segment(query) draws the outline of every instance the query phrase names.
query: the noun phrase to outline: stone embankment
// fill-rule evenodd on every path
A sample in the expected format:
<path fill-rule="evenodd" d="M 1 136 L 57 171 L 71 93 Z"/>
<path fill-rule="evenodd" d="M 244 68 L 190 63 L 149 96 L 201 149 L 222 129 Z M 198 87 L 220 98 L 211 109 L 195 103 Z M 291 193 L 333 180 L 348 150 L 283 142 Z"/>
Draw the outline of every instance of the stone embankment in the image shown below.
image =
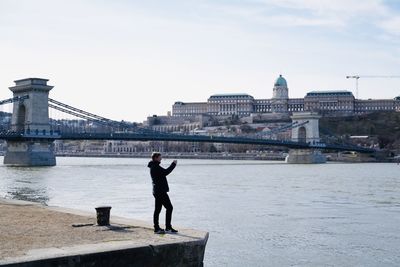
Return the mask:
<path fill-rule="evenodd" d="M 55 207 L 49 207 L 30 202 L 0 199 L 0 266 L 39 266 L 43 267 L 50 266 L 203 266 L 205 248 L 208 238 L 208 233 L 189 229 L 179 229 L 179 234 L 154 235 L 152 226 L 141 221 L 115 217 L 111 216 L 111 224 L 107 226 L 97 226 L 95 212 L 91 213 Z"/>

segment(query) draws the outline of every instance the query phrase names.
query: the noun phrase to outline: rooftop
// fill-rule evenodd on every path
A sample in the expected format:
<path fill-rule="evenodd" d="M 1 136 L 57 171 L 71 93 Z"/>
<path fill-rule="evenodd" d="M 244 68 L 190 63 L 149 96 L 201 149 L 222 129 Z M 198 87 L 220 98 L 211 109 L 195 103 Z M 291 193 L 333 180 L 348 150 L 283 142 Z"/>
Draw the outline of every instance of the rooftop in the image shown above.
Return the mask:
<path fill-rule="evenodd" d="M 185 105 L 189 104 L 194 105 L 192 104 L 199 105 L 205 105 L 208 103 L 206 102 L 189 102 L 177 101 L 173 104 L 176 105 Z"/>
<path fill-rule="evenodd" d="M 353 96 L 352 92 L 345 90 L 326 90 L 322 91 L 312 91 L 308 92 L 306 96 L 310 96 L 327 95 L 338 95 Z"/>
<path fill-rule="evenodd" d="M 27 78 L 23 79 L 17 80 L 14 81 L 17 86 L 20 85 L 47 85 L 48 79 L 36 78 Z"/>
<path fill-rule="evenodd" d="M 218 98 L 229 97 L 233 98 L 237 97 L 240 98 L 247 97 L 254 98 L 251 95 L 243 93 L 236 93 L 238 94 L 233 93 L 231 94 L 215 94 L 210 96 L 210 98 Z"/>
<path fill-rule="evenodd" d="M 287 87 L 287 82 L 285 78 L 281 75 L 279 75 L 279 76 L 276 80 L 274 84 L 274 86 L 282 86 Z"/>

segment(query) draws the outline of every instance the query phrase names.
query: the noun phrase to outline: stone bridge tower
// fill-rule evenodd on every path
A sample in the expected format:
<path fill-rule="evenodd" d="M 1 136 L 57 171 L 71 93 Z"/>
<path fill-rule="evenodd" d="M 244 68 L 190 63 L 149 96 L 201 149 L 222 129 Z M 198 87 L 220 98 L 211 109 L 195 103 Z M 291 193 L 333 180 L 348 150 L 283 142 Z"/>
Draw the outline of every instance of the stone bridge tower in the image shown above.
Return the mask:
<path fill-rule="evenodd" d="M 292 128 L 292 141 L 298 142 L 302 142 L 314 144 L 318 143 L 320 141 L 319 132 L 319 119 L 322 117 L 318 113 L 308 112 L 301 112 L 297 113 L 293 113 L 291 117 L 293 123 L 296 123 L 301 125 L 300 127 L 296 127 Z"/>
<path fill-rule="evenodd" d="M 292 141 L 297 142 L 308 143 L 313 145 L 317 145 L 320 141 L 319 132 L 319 120 L 321 117 L 318 113 L 308 112 L 301 112 L 297 113 L 293 113 L 292 117 L 292 122 L 297 124 L 300 126 L 292 128 Z M 316 163 L 326 163 L 326 157 L 322 154 L 320 150 L 316 149 L 290 149 L 288 156 L 286 158 L 286 162 L 289 163 L 307 164 Z"/>
<path fill-rule="evenodd" d="M 19 166 L 54 166 L 56 163 L 54 152 L 54 145 L 52 140 L 46 138 L 50 133 L 48 102 L 48 95 L 53 86 L 47 85 L 47 79 L 33 78 L 29 78 L 15 81 L 15 86 L 9 88 L 13 93 L 13 97 L 29 97 L 21 101 L 14 102 L 13 107 L 11 130 L 24 135 L 24 141 L 7 141 L 7 150 L 4 159 L 4 164 Z M 31 135 L 43 137 L 41 139 L 29 140 Z"/>

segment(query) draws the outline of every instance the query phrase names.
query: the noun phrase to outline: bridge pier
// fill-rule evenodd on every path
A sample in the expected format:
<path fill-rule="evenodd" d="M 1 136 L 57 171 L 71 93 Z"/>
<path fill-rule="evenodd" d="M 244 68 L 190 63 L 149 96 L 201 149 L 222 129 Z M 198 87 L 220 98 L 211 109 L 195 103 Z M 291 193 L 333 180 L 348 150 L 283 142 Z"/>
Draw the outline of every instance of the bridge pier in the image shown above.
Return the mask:
<path fill-rule="evenodd" d="M 326 163 L 326 159 L 325 155 L 322 154 L 321 151 L 313 149 L 290 149 L 288 156 L 287 155 L 285 161 L 286 163 L 295 164 L 313 164 Z"/>
<path fill-rule="evenodd" d="M 12 131 L 21 134 L 26 138 L 30 135 L 45 136 L 50 133 L 48 105 L 48 95 L 53 86 L 49 86 L 46 79 L 32 78 L 29 78 L 15 81 L 15 86 L 9 88 L 13 93 L 14 97 L 23 97 L 24 100 L 13 103 L 13 110 L 11 128 Z M 54 151 L 54 145 L 53 141 L 45 139 L 36 139 L 33 141 L 27 141 L 7 140 L 7 148 L 4 160 L 4 164 L 15 166 L 52 166 L 56 165 L 56 161 Z"/>
<path fill-rule="evenodd" d="M 7 141 L 7 150 L 4 159 L 4 164 L 14 166 L 56 166 L 56 160 L 54 152 L 54 143 L 51 141 L 41 141 L 39 142 L 35 141 Z"/>

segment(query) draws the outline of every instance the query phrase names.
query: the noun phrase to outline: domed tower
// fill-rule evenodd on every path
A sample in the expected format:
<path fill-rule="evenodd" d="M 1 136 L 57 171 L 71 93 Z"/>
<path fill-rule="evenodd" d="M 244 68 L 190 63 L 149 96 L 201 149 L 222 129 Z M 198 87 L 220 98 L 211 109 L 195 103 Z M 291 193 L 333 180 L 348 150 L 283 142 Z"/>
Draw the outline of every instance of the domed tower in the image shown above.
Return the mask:
<path fill-rule="evenodd" d="M 277 113 L 288 113 L 288 91 L 287 82 L 285 78 L 281 75 L 276 79 L 276 80 L 274 84 L 273 93 L 273 95 L 271 103 L 272 112 Z"/>

